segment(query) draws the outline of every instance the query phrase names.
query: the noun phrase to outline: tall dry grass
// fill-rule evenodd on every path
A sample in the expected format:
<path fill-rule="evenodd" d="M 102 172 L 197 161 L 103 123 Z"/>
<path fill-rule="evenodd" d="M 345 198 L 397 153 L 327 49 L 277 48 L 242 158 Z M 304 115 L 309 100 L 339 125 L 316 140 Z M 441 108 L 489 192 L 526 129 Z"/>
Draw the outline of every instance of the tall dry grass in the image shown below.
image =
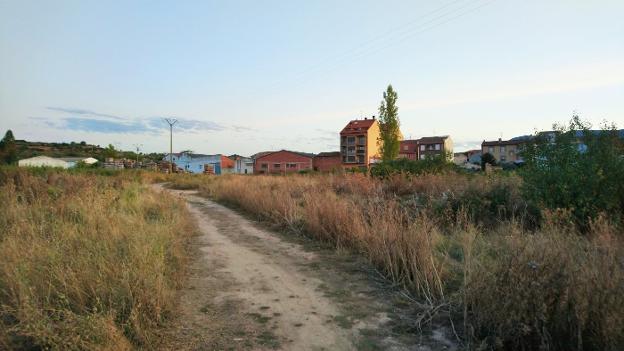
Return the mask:
<path fill-rule="evenodd" d="M 590 233 L 581 236 L 565 215 L 548 213 L 532 207 L 520 197 L 519 179 L 514 177 L 438 175 L 409 178 L 398 176 L 379 181 L 356 173 L 352 175 L 289 176 L 281 177 L 259 176 L 196 177 L 193 181 L 204 195 L 236 206 L 274 225 L 297 231 L 340 248 L 349 248 L 364 255 L 390 279 L 403 285 L 417 297 L 426 313 L 434 313 L 443 307 L 450 313 L 464 344 L 470 349 L 497 350 L 624 350 L 624 272 L 622 232 L 605 220 L 595 222 Z"/>
<path fill-rule="evenodd" d="M 148 187 L 120 176 L 77 175 L 54 171 L 36 171 L 36 176 L 24 170 L 0 169 L 0 349 L 121 350 L 137 347 L 152 348 L 158 343 L 157 331 L 174 312 L 176 290 L 182 279 L 186 259 L 185 244 L 194 230 L 182 202 L 166 194 L 157 194 Z"/>

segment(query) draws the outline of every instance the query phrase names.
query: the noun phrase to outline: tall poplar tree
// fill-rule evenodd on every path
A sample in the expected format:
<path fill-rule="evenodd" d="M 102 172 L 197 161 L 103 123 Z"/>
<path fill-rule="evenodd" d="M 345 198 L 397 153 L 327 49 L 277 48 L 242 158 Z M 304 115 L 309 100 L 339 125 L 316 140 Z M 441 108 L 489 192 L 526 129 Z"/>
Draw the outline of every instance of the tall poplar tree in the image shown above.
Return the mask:
<path fill-rule="evenodd" d="M 389 161 L 397 158 L 400 148 L 400 125 L 396 103 L 398 97 L 396 92 L 393 89 L 391 84 L 383 94 L 383 98 L 379 110 L 380 136 L 378 142 L 380 146 L 382 161 Z"/>

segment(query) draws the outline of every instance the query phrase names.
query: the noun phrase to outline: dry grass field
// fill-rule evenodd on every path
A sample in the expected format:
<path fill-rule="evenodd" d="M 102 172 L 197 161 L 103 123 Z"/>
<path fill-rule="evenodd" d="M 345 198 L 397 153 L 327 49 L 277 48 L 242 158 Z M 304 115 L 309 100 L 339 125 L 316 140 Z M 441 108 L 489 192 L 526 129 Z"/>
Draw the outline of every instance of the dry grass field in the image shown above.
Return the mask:
<path fill-rule="evenodd" d="M 522 180 L 514 175 L 424 175 L 411 177 L 400 175 L 378 179 L 359 174 L 322 174 L 283 176 L 203 176 L 124 172 L 66 172 L 1 168 L 0 179 L 0 349 L 152 349 L 161 345 L 159 334 L 179 312 L 176 305 L 190 257 L 185 248 L 196 230 L 182 199 L 152 190 L 149 183 L 167 181 L 177 189 L 197 189 L 199 193 L 293 235 L 304 235 L 334 248 L 359 254 L 411 296 L 417 327 L 433 323 L 445 323 L 456 335 L 461 348 L 477 350 L 618 350 L 624 349 L 624 246 L 621 226 L 605 213 L 592 220 L 588 229 L 579 230 L 567 209 L 549 211 L 525 201 L 520 191 Z"/>
<path fill-rule="evenodd" d="M 238 208 L 255 217 L 291 232 L 304 234 L 339 248 L 358 251 L 393 281 L 400 284 L 414 296 L 414 303 L 421 305 L 423 323 L 445 315 L 466 348 L 488 350 L 621 350 L 624 346 L 624 247 L 621 228 L 605 214 L 592 221 L 588 231 L 579 232 L 566 210 L 550 211 L 538 208 L 523 200 L 519 190 L 521 180 L 514 176 L 425 175 L 417 177 L 394 176 L 383 181 L 354 173 L 350 175 L 297 175 L 284 177 L 258 176 L 234 176 L 214 177 L 183 175 L 174 178 L 174 186 L 185 189 L 196 188 L 204 195 Z"/>
<path fill-rule="evenodd" d="M 0 297 L 0 349 L 121 350 L 138 347 L 150 349 L 158 344 L 158 331 L 175 312 L 176 289 L 181 284 L 187 259 L 185 244 L 194 231 L 193 223 L 189 221 L 183 201 L 174 198 L 167 194 L 158 194 L 127 175 L 101 176 L 93 174 L 73 174 L 55 171 L 28 171 L 6 168 L 0 170 Z"/>

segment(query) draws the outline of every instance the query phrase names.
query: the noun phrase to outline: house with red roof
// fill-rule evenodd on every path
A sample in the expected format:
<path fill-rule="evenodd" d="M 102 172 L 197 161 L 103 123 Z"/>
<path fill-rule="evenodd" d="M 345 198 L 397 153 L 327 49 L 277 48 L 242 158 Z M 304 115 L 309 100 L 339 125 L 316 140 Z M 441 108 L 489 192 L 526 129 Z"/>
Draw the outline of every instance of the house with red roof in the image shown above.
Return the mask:
<path fill-rule="evenodd" d="M 371 164 L 377 162 L 380 158 L 380 148 L 378 142 L 380 134 L 380 127 L 378 121 L 374 117 L 368 118 L 352 120 L 344 127 L 340 133 L 340 151 L 343 167 L 351 168 L 354 167 L 362 168 L 367 167 Z"/>
<path fill-rule="evenodd" d="M 254 155 L 254 174 L 283 174 L 296 172 L 313 169 L 313 161 L 314 155 L 309 153 L 300 152 L 285 150 L 279 150 L 281 151 L 263 152 Z"/>
<path fill-rule="evenodd" d="M 453 161 L 453 142 L 450 136 L 445 135 L 443 136 L 439 136 L 423 137 L 419 139 L 403 140 L 400 143 L 399 157 L 415 160 L 421 160 L 430 157 L 446 157 L 448 161 Z"/>

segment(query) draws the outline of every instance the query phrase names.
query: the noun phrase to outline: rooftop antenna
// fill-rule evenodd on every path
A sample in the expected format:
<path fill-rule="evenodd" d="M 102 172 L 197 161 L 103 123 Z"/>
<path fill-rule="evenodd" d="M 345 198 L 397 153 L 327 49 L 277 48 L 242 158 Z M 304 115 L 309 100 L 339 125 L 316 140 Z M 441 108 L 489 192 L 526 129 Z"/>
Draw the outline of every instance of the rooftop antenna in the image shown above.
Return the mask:
<path fill-rule="evenodd" d="M 170 118 L 165 118 L 164 120 L 169 124 L 170 128 L 170 152 L 169 159 L 170 157 L 169 173 L 172 174 L 173 172 L 173 163 L 172 144 L 172 133 L 173 125 L 174 125 L 178 122 L 176 119 Z"/>

